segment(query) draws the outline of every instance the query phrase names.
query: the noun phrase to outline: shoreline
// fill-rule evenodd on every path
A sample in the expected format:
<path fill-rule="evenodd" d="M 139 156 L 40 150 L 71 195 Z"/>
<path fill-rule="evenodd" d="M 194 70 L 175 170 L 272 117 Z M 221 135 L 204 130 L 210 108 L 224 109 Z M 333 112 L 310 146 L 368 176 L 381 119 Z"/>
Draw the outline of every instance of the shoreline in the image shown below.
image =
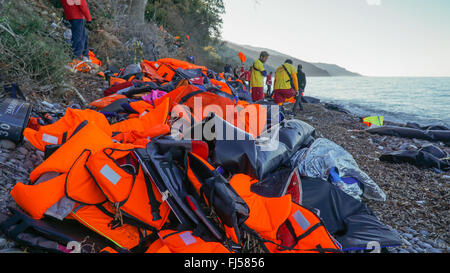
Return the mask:
<path fill-rule="evenodd" d="M 358 164 L 360 169 L 366 173 L 380 186 L 387 196 L 387 200 L 383 202 L 374 201 L 363 199 L 366 204 L 383 223 L 397 231 L 403 238 L 404 246 L 388 250 L 392 252 L 409 253 L 450 252 L 450 233 L 448 229 L 450 216 L 450 178 L 445 178 L 445 174 L 438 174 L 429 169 L 420 169 L 412 165 L 381 162 L 378 158 L 385 152 L 407 145 L 423 146 L 430 142 L 426 141 L 405 139 L 395 137 L 372 135 L 364 131 L 366 127 L 357 115 L 340 112 L 328 109 L 325 102 L 318 104 L 303 104 L 305 110 L 294 117 L 306 122 L 315 128 L 317 136 L 326 138 L 341 146 L 350 153 Z M 25 183 L 29 182 L 28 177 L 30 172 L 43 161 L 44 154 L 27 143 L 5 148 L 0 140 L 0 195 L 0 214 L 7 214 L 7 207 L 17 207 L 9 192 L 18 181 Z M 102 96 L 104 82 L 92 75 L 82 75 L 78 74 L 72 77 L 79 78 L 76 87 L 89 102 Z M 52 97 L 50 102 L 59 103 L 64 106 L 69 106 L 62 101 L 75 102 L 79 100 L 74 94 L 70 94 L 63 100 L 57 97 Z M 16 247 L 14 242 L 7 240 L 0 233 L 0 250 Z M 443 146 L 439 143 L 433 143 L 450 152 L 450 147 Z M 285 105 L 290 111 L 293 106 Z"/>
<path fill-rule="evenodd" d="M 328 102 L 324 100 L 320 99 L 321 100 L 319 104 L 330 110 L 333 110 L 333 108 L 337 111 L 345 113 L 356 117 L 363 118 L 370 116 L 377 116 L 379 115 L 373 114 L 367 114 L 363 116 L 362 116 L 358 114 L 354 111 L 338 103 Z M 390 120 L 390 118 L 385 116 L 384 114 L 380 114 L 379 116 L 384 116 L 384 125 L 390 125 L 402 127 L 406 125 L 406 123 L 416 123 L 423 127 L 435 125 L 445 126 L 450 128 L 450 124 L 445 123 L 447 122 L 442 121 L 438 123 L 433 123 L 431 122 L 427 123 L 419 122 L 415 120 L 409 120 L 403 119 L 406 121 L 402 122 L 401 122 Z M 415 114 L 405 113 L 405 115 L 413 116 Z M 369 111 L 371 110 L 366 110 Z"/>
<path fill-rule="evenodd" d="M 422 146 L 432 142 L 421 140 L 407 139 L 389 136 L 372 135 L 362 130 L 367 128 L 356 115 L 330 110 L 322 102 L 318 104 L 304 104 L 304 111 L 294 117 L 306 122 L 316 128 L 317 137 L 324 137 L 341 146 L 353 156 L 362 171 L 366 172 L 383 190 L 387 196 L 387 200 L 383 202 L 362 199 L 381 221 L 396 230 L 404 240 L 404 246 L 393 250 L 393 252 L 409 253 L 432 252 L 441 250 L 446 253 L 450 252 L 450 234 L 448 230 L 450 215 L 450 178 L 446 178 L 450 173 L 439 174 L 430 169 L 421 169 L 409 164 L 397 164 L 382 162 L 378 159 L 383 153 L 396 150 L 409 145 Z M 444 143 L 432 143 L 443 149 L 450 151 L 450 147 L 446 147 Z M 292 106 L 286 106 L 289 110 Z"/>

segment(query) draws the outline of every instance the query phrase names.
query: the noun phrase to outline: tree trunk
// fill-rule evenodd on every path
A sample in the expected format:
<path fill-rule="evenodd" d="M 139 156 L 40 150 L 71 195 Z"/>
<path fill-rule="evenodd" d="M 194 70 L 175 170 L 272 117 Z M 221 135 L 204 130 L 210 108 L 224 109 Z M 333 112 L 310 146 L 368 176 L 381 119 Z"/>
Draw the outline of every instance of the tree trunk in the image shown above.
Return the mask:
<path fill-rule="evenodd" d="M 148 0 L 131 0 L 130 3 L 129 12 L 129 16 L 130 20 L 138 24 L 144 24 L 145 22 L 145 8 L 147 4 Z"/>

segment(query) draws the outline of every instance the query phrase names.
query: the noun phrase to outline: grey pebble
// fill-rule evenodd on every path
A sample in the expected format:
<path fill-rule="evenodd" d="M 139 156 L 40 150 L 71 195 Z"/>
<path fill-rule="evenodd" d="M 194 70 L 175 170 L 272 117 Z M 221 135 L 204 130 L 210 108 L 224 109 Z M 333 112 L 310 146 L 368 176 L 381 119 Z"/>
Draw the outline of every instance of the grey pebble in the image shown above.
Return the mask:
<path fill-rule="evenodd" d="M 401 248 L 401 250 L 400 248 L 398 253 L 410 253 L 406 250 Z"/>
<path fill-rule="evenodd" d="M 5 149 L 11 150 L 16 148 L 16 144 L 13 142 L 9 140 L 3 139 L 1 140 L 0 141 L 0 147 L 4 148 Z"/>
<path fill-rule="evenodd" d="M 2 238 L 0 238 L 0 249 L 2 249 L 6 246 L 7 242 L 6 239 Z"/>
<path fill-rule="evenodd" d="M 411 247 L 409 247 L 405 250 L 409 252 L 407 253 L 418 253 L 418 251 L 417 251 L 413 248 Z"/>
<path fill-rule="evenodd" d="M 414 246 L 414 248 L 417 252 L 418 253 L 424 253 L 425 252 L 422 248 L 418 246 Z"/>
<path fill-rule="evenodd" d="M 418 245 L 423 248 L 425 249 L 429 249 L 433 248 L 430 244 L 423 242 L 418 242 Z"/>
<path fill-rule="evenodd" d="M 24 147 L 21 147 L 17 148 L 17 151 L 23 155 L 24 155 L 28 154 L 28 150 Z"/>
<path fill-rule="evenodd" d="M 411 234 L 409 233 L 404 233 L 403 236 L 404 237 L 409 240 L 411 240 L 415 237 Z"/>
<path fill-rule="evenodd" d="M 443 249 L 445 249 L 446 244 L 444 240 L 440 239 L 438 239 L 435 241 L 430 243 L 434 246 L 432 247 Z"/>
<path fill-rule="evenodd" d="M 428 236 L 429 234 L 429 232 L 425 230 L 423 230 L 423 229 L 419 231 L 420 235 L 424 236 Z"/>
<path fill-rule="evenodd" d="M 410 246 L 412 245 L 409 241 L 403 238 L 402 241 L 405 245 Z"/>
<path fill-rule="evenodd" d="M 25 253 L 24 251 L 19 249 L 13 248 L 10 248 L 6 249 L 2 249 L 1 248 L 0 253 Z"/>
<path fill-rule="evenodd" d="M 428 253 L 442 253 L 442 250 L 441 250 L 434 248 L 430 248 L 425 251 Z"/>

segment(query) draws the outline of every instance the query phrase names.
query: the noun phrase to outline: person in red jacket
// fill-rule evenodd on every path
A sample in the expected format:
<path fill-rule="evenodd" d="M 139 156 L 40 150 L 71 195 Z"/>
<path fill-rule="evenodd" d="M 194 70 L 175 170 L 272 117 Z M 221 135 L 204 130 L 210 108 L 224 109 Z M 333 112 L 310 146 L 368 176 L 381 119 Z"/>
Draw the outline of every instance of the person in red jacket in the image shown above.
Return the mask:
<path fill-rule="evenodd" d="M 63 7 L 66 20 L 70 21 L 72 33 L 72 46 L 74 57 L 77 60 L 89 61 L 88 35 L 86 28 L 86 22 L 91 22 L 92 18 L 89 9 L 87 5 L 86 0 L 59 0 Z"/>

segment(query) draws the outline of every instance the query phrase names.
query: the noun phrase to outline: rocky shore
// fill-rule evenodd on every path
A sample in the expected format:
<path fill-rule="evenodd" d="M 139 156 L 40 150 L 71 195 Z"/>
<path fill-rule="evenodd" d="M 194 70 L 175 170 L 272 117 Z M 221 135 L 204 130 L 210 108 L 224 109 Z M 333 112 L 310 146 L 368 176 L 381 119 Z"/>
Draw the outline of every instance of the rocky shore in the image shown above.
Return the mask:
<path fill-rule="evenodd" d="M 380 220 L 398 232 L 403 239 L 404 245 L 399 248 L 391 248 L 387 251 L 394 253 L 450 253 L 449 221 L 450 187 L 450 173 L 438 173 L 430 169 L 421 169 L 408 164 L 393 164 L 379 161 L 379 157 L 385 152 L 408 149 L 417 149 L 429 143 L 428 141 L 403 139 L 402 138 L 372 135 L 364 131 L 365 127 L 360 121 L 358 117 L 335 109 L 324 104 L 305 104 L 305 110 L 295 117 L 308 123 L 316 128 L 317 136 L 327 138 L 340 145 L 353 155 L 359 166 L 366 173 L 383 189 L 387 196 L 387 202 L 379 202 L 364 200 Z M 17 206 L 9 193 L 12 187 L 19 181 L 27 184 L 30 172 L 43 161 L 44 153 L 37 150 L 28 143 L 17 145 L 7 140 L 0 140 L 0 215 L 8 214 L 8 208 Z M 97 82 L 79 90 L 90 101 L 101 95 L 103 82 L 96 78 Z M 0 252 L 21 252 L 20 248 L 0 234 Z M 450 148 L 442 143 L 433 143 L 449 153 Z M 88 80 L 93 80 L 94 76 L 90 75 Z M 72 94 L 71 98 L 77 98 Z"/>
<path fill-rule="evenodd" d="M 395 253 L 446 253 L 450 252 L 449 222 L 450 218 L 450 173 L 438 173 L 430 169 L 421 169 L 415 166 L 407 164 L 395 164 L 382 162 L 378 159 L 383 153 L 393 151 L 415 149 L 420 148 L 430 143 L 422 140 L 373 135 L 363 131 L 366 127 L 357 116 L 342 111 L 328 110 L 336 108 L 321 104 L 305 104 L 305 110 L 296 116 L 296 118 L 307 122 L 316 128 L 318 136 L 327 138 L 341 146 L 353 155 L 359 166 L 366 173 L 383 189 L 387 196 L 387 202 L 380 202 L 364 200 L 380 220 L 397 231 L 403 239 L 405 245 L 400 248 L 392 248 L 388 251 Z M 442 150 L 450 152 L 450 148 L 443 143 L 432 143 L 439 146 Z"/>

